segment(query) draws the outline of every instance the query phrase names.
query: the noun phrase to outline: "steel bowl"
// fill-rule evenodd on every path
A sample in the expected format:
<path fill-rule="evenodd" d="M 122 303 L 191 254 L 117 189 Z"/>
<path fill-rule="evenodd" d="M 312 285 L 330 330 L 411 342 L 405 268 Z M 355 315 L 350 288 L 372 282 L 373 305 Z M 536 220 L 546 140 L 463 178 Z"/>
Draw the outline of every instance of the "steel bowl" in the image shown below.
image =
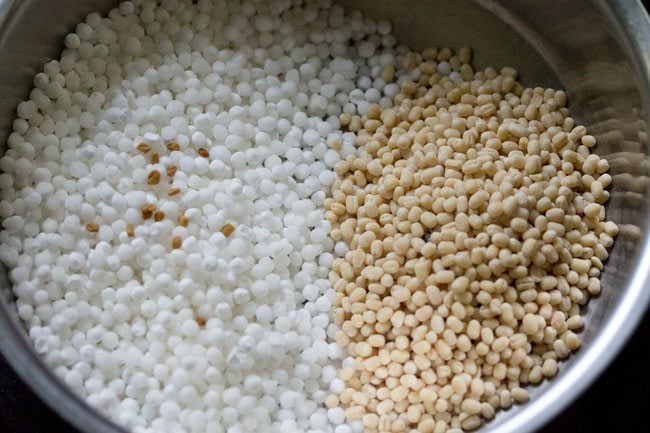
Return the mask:
<path fill-rule="evenodd" d="M 638 0 L 560 0 L 552 2 L 525 0 L 502 2 L 495 0 L 341 0 L 348 9 L 360 9 L 368 16 L 392 19 L 399 41 L 415 49 L 431 46 L 472 46 L 475 50 L 475 63 L 478 67 L 510 65 L 517 68 L 525 85 L 561 87 L 567 91 L 572 115 L 598 139 L 597 153 L 609 160 L 613 181 L 608 209 L 608 217 L 619 224 L 621 230 L 602 275 L 602 293 L 585 307 L 586 326 L 581 335 L 583 347 L 561 364 L 559 376 L 531 389 L 532 402 L 499 413 L 496 419 L 481 428 L 481 432 L 524 433 L 536 430 L 565 408 L 601 374 L 621 349 L 642 317 L 650 296 L 650 244 L 647 229 L 649 215 L 647 119 L 650 112 L 650 19 Z M 17 103 L 28 97 L 33 77 L 49 59 L 58 57 L 63 45 L 63 37 L 90 12 L 106 12 L 117 3 L 111 0 L 0 0 L 0 144 L 5 145 Z M 116 433 L 124 431 L 88 406 L 57 379 L 38 357 L 17 314 L 6 270 L 0 271 L 0 350 L 15 370 L 40 398 L 79 430 L 94 433 Z"/>

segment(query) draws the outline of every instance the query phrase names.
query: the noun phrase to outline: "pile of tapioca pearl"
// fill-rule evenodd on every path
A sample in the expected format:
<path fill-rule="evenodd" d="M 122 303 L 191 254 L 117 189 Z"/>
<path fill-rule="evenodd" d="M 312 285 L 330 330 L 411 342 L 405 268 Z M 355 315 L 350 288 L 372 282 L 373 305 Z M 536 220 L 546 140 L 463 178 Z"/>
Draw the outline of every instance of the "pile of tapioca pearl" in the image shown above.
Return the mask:
<path fill-rule="evenodd" d="M 334 321 L 341 326 L 334 339 L 356 359 L 339 372 L 340 382 L 325 403 L 332 408 L 344 404 L 347 420 L 362 420 L 366 432 L 453 432 L 476 429 L 497 410 L 528 400 L 528 393 L 523 387 L 557 375 L 558 362 L 580 346 L 576 332 L 584 326 L 579 308 L 600 291 L 599 276 L 619 228 L 606 220 L 604 204 L 610 196 L 605 189 L 611 182 L 607 161 L 590 152 L 596 140 L 570 118 L 563 90 L 525 88 L 516 81 L 517 72 L 511 68 L 474 72 L 469 64 L 471 52 L 430 49 L 404 56 L 404 66 L 416 70 L 416 78 L 403 83 L 390 109 L 372 104 L 363 116 L 341 114 L 341 123 L 357 133 L 358 152 L 334 164 L 337 177 L 325 202 L 327 220 L 332 223 L 331 239 L 348 247 L 346 253 L 333 261 L 329 279 L 334 288 Z"/>

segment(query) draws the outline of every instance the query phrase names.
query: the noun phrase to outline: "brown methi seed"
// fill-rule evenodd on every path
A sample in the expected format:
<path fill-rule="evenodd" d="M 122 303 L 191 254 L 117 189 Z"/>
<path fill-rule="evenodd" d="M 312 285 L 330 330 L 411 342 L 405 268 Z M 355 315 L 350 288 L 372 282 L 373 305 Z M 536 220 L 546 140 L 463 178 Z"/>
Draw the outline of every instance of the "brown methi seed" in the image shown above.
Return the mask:
<path fill-rule="evenodd" d="M 160 162 L 160 158 L 158 152 L 153 151 L 151 155 L 151 162 L 152 164 L 156 164 Z"/>
<path fill-rule="evenodd" d="M 94 233 L 99 231 L 99 225 L 95 223 L 90 223 L 86 225 L 86 228 L 89 233 L 90 232 Z"/>
<path fill-rule="evenodd" d="M 151 204 L 145 204 L 140 207 L 142 218 L 146 220 L 147 219 L 151 218 L 156 210 L 156 209 L 155 205 Z"/>
<path fill-rule="evenodd" d="M 157 170 L 153 170 L 149 172 L 147 179 L 147 184 L 150 185 L 156 185 L 160 183 L 161 177 L 161 173 Z"/>
<path fill-rule="evenodd" d="M 234 231 L 235 230 L 235 226 L 229 223 L 227 223 L 222 227 L 220 231 L 225 237 L 229 237 Z"/>
<path fill-rule="evenodd" d="M 135 229 L 133 224 L 127 224 L 126 228 L 126 232 L 129 237 L 133 237 L 135 234 Z"/>
<path fill-rule="evenodd" d="M 168 188 L 167 193 L 170 196 L 174 196 L 179 194 L 180 192 L 180 188 L 176 187 L 170 187 L 172 188 Z"/>
<path fill-rule="evenodd" d="M 197 324 L 202 327 L 206 325 L 207 321 L 203 316 L 197 316 L 195 320 L 196 320 Z"/>
<path fill-rule="evenodd" d="M 166 172 L 167 176 L 169 177 L 173 177 L 175 174 L 177 170 L 177 166 L 175 165 L 171 165 L 167 167 Z"/>
<path fill-rule="evenodd" d="M 182 240 L 180 236 L 174 236 L 172 239 L 172 248 L 175 249 L 176 249 L 180 248 L 182 244 Z"/>
<path fill-rule="evenodd" d="M 199 156 L 206 158 L 209 157 L 209 152 L 207 149 L 203 148 L 199 148 L 197 152 Z"/>
<path fill-rule="evenodd" d="M 164 219 L 165 215 L 166 214 L 162 211 L 158 210 L 154 212 L 154 220 L 158 222 Z"/>
<path fill-rule="evenodd" d="M 141 143 L 136 146 L 137 150 L 141 152 L 142 153 L 146 153 L 150 151 L 151 149 L 151 148 L 148 144 L 144 143 Z"/>
<path fill-rule="evenodd" d="M 178 224 L 183 227 L 187 227 L 187 226 L 189 222 L 188 218 L 184 215 L 180 215 L 178 218 Z"/>
<path fill-rule="evenodd" d="M 178 143 L 174 142 L 170 142 L 166 144 L 166 147 L 170 152 L 175 151 L 180 151 L 180 146 Z"/>

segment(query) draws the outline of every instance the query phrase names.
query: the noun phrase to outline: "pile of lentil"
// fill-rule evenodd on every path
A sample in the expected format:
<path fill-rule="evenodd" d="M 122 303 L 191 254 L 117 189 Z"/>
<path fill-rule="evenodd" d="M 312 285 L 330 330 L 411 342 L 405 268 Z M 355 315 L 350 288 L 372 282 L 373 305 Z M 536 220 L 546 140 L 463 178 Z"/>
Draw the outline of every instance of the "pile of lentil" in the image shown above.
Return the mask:
<path fill-rule="evenodd" d="M 377 21 L 332 5 L 330 0 L 135 0 L 123 2 L 104 17 L 92 13 L 66 37 L 64 53 L 36 75 L 30 98 L 19 105 L 5 154 L 0 159 L 0 259 L 9 269 L 18 311 L 38 352 L 67 386 L 111 419 L 135 433 L 216 433 L 279 432 L 342 433 L 419 431 L 440 433 L 475 428 L 498 409 L 527 399 L 523 386 L 555 375 L 558 361 L 578 347 L 579 307 L 600 290 L 598 277 L 617 227 L 604 219 L 608 162 L 588 153 L 596 141 L 568 117 L 563 91 L 522 88 L 513 69 L 472 71 L 470 50 L 428 49 L 419 54 L 397 44 L 388 21 Z"/>
<path fill-rule="evenodd" d="M 334 338 L 355 357 L 354 364 L 342 369 L 339 376 L 345 383 L 326 402 L 331 405 L 345 404 L 347 420 L 362 420 L 366 432 L 445 432 L 476 429 L 497 410 L 529 399 L 525 386 L 557 375 L 558 363 L 581 345 L 576 334 L 584 325 L 579 308 L 600 291 L 599 277 L 618 228 L 615 223 L 606 221 L 604 204 L 610 196 L 605 189 L 611 182 L 607 161 L 590 152 L 596 140 L 569 116 L 564 91 L 522 87 L 513 68 L 472 72 L 470 50 L 430 49 L 404 56 L 405 67 L 417 70 L 417 79 L 403 83 L 392 108 L 384 109 L 372 104 L 363 116 L 341 115 L 341 123 L 357 133 L 358 153 L 336 163 L 332 195 L 325 202 L 327 220 L 333 224 L 332 239 L 349 247 L 344 256 L 334 260 L 329 279 L 335 290 L 334 319 L 341 327 Z M 451 68 L 461 79 L 448 75 Z"/>

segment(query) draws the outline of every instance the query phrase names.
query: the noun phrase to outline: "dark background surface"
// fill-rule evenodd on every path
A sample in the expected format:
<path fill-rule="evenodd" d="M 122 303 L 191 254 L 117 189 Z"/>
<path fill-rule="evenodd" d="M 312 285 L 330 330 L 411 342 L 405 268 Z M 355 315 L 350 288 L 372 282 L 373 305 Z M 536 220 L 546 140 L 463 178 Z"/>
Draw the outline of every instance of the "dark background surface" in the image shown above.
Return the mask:
<path fill-rule="evenodd" d="M 649 431 L 647 416 L 650 409 L 650 370 L 650 312 L 648 312 L 639 327 L 622 352 L 599 379 L 574 403 L 537 433 L 572 433 L 576 431 L 593 433 L 608 432 L 638 432 Z M 35 396 L 31 391 L 15 374 L 0 355 L 0 433 L 79 433 L 62 420 Z M 650 0 L 643 0 L 644 5 L 648 8 Z"/>

